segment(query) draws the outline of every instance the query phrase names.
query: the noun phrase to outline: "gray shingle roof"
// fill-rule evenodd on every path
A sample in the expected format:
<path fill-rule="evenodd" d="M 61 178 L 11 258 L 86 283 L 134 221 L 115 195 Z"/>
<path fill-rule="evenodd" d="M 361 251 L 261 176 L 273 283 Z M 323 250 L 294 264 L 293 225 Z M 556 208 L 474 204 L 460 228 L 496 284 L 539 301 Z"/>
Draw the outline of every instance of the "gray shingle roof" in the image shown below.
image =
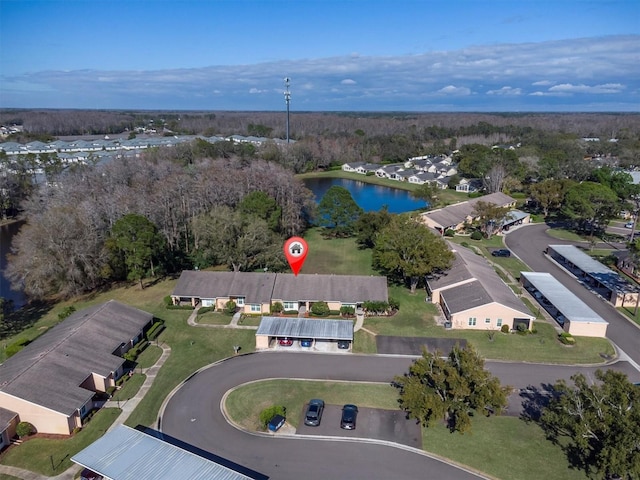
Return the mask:
<path fill-rule="evenodd" d="M 180 479 L 201 480 L 248 480 L 252 478 L 243 474 L 147 434 L 120 424 L 71 458 L 73 462 L 113 480 L 135 480 L 139 479 L 170 480 Z"/>
<path fill-rule="evenodd" d="M 7 429 L 16 416 L 18 416 L 18 413 L 0 407 L 0 433 Z"/>
<path fill-rule="evenodd" d="M 353 320 L 347 320 L 322 319 L 304 318 L 267 317 L 263 317 L 255 335 L 265 335 L 277 337 L 306 338 L 340 340 L 353 340 Z"/>
<path fill-rule="evenodd" d="M 183 271 L 171 295 L 180 297 L 215 298 L 235 296 L 245 296 L 245 303 L 266 303 L 272 300 L 293 301 L 333 301 L 345 303 L 357 303 L 367 301 L 388 301 L 388 294 L 386 277 L 378 276 L 332 275 L 301 274 L 297 276 L 286 274 L 239 272 L 223 272 Z"/>
<path fill-rule="evenodd" d="M 427 212 L 421 215 L 429 218 L 435 223 L 443 228 L 455 226 L 466 221 L 468 217 L 472 216 L 475 205 L 479 202 L 491 203 L 498 206 L 508 206 L 515 202 L 513 198 L 501 192 L 495 193 L 472 199 L 468 201 L 444 207 L 440 209 Z"/>
<path fill-rule="evenodd" d="M 75 410 L 81 407 L 93 396 L 93 392 L 79 386 L 92 372 L 105 377 L 120 367 L 125 360 L 113 353 L 121 344 L 132 341 L 153 318 L 151 314 L 112 300 L 107 303 L 76 312 L 25 347 L 15 355 L 6 360 L 0 367 L 0 391 L 70 416 Z"/>
<path fill-rule="evenodd" d="M 216 298 L 225 297 L 245 297 L 245 303 L 252 304 L 268 303 L 270 301 L 276 276 L 276 273 L 230 272 L 190 271 L 183 271 L 172 294 L 181 297 Z"/>
<path fill-rule="evenodd" d="M 312 274 L 295 276 L 291 274 L 277 274 L 272 298 L 285 301 L 332 301 L 346 303 L 357 303 L 367 301 L 388 301 L 387 277 L 377 276 L 333 275 Z"/>
<path fill-rule="evenodd" d="M 454 247 L 449 243 L 456 257 L 452 269 L 436 280 L 428 280 L 431 290 L 445 288 L 439 295 L 443 296 L 452 313 L 458 312 L 489 303 L 496 302 L 522 313 L 531 316 L 529 309 L 499 277 L 485 258 L 461 246 Z M 469 279 L 477 279 L 467 283 L 447 289 L 446 287 Z"/>

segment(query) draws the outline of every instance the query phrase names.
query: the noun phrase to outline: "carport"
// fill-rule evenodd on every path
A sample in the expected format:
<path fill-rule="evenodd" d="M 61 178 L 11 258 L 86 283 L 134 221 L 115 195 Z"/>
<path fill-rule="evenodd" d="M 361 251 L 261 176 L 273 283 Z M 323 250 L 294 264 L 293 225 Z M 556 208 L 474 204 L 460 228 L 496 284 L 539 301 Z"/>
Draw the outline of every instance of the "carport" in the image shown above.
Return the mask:
<path fill-rule="evenodd" d="M 277 317 L 265 316 L 263 317 L 256 333 L 256 349 L 268 349 L 272 341 L 278 338 L 288 337 L 294 340 L 306 339 L 307 338 L 313 339 L 314 345 L 318 342 L 336 342 L 342 340 L 353 342 L 354 328 L 353 320 L 316 319 L 312 318 L 286 317 Z"/>
<path fill-rule="evenodd" d="M 521 272 L 521 284 L 542 303 L 544 307 L 561 325 L 566 332 L 579 336 L 605 337 L 608 323 L 549 273 L 541 272 Z"/>

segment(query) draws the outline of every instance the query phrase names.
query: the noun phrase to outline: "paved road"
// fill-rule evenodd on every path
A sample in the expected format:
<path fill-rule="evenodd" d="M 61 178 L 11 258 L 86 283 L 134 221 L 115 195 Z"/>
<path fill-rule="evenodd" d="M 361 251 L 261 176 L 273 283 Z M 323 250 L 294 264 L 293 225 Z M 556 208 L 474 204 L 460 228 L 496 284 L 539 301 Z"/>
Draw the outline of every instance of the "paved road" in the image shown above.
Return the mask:
<path fill-rule="evenodd" d="M 509 233 L 506 237 L 506 244 L 516 255 L 534 271 L 549 272 L 579 298 L 609 323 L 606 336 L 612 341 L 637 364 L 640 365 L 640 328 L 620 315 L 611 305 L 593 294 L 579 283 L 570 275 L 547 258 L 543 253 L 544 249 L 550 244 L 575 244 L 575 242 L 564 241 L 555 239 L 545 234 L 549 227 L 544 224 L 531 224 L 517 229 Z"/>
<path fill-rule="evenodd" d="M 294 439 L 255 435 L 238 430 L 227 422 L 220 409 L 224 393 L 236 386 L 250 381 L 271 378 L 302 378 L 389 382 L 395 375 L 404 373 L 412 361 L 410 357 L 397 357 L 266 352 L 231 358 L 200 372 L 185 383 L 168 402 L 162 416 L 161 431 L 188 443 L 221 456 L 276 479 L 325 479 L 329 478 L 374 479 L 478 479 L 475 475 L 410 449 L 392 448 L 384 445 L 353 442 L 346 438 L 327 440 L 299 437 Z M 540 389 L 560 378 L 567 379 L 577 371 L 583 371 L 588 377 L 593 378 L 594 367 L 557 366 L 487 362 L 486 366 L 505 383 L 519 389 Z M 513 395 L 510 404 L 511 410 L 520 409 L 523 398 Z M 627 372 L 634 371 L 625 361 L 612 366 Z"/>

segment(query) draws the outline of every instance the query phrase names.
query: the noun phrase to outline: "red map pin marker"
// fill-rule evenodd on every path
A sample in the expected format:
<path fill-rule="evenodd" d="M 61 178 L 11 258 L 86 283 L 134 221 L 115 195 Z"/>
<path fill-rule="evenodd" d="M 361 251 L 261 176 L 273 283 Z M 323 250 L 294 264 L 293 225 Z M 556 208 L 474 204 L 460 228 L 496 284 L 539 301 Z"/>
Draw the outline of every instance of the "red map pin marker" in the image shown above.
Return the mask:
<path fill-rule="evenodd" d="M 304 262 L 308 252 L 308 246 L 305 240 L 299 237 L 291 237 L 284 243 L 284 252 L 290 266 L 295 276 L 297 276 Z"/>

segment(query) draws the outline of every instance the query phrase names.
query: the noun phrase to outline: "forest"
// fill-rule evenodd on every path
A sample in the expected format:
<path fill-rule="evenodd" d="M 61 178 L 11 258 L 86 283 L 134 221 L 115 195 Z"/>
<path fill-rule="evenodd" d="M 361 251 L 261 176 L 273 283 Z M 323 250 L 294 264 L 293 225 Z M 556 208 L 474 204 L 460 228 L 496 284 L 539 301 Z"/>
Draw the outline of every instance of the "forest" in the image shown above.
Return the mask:
<path fill-rule="evenodd" d="M 92 290 L 113 281 L 134 280 L 176 272 L 184 268 L 224 267 L 235 270 L 284 269 L 281 243 L 287 236 L 303 233 L 314 216 L 315 204 L 311 195 L 294 174 L 336 168 L 346 162 L 393 163 L 421 155 L 454 155 L 461 177 L 484 178 L 487 191 L 520 192 L 536 201 L 545 214 L 560 212 L 566 195 L 571 207 L 562 213 L 577 221 L 587 219 L 592 227 L 602 225 L 630 198 L 629 177 L 616 173 L 619 167 L 633 169 L 640 161 L 640 114 L 512 114 L 294 113 L 291 117 L 293 143 L 282 145 L 268 140 L 257 146 L 226 141 L 211 144 L 201 139 L 171 148 L 151 149 L 135 159 L 123 158 L 99 165 L 77 165 L 72 168 L 47 170 L 47 182 L 33 184 L 33 158 L 9 158 L 0 151 L 0 205 L 3 216 L 19 216 L 27 222 L 14 240 L 7 276 L 33 299 L 56 295 L 66 297 Z M 5 110 L 0 112 L 1 125 L 20 125 L 23 129 L 3 140 L 21 142 L 92 135 L 134 137 L 141 128 L 154 129 L 158 134 L 249 135 L 273 138 L 284 136 L 284 114 L 277 112 L 164 112 Z M 603 205 L 597 212 L 587 212 L 578 199 L 592 197 L 591 205 Z M 593 183 L 606 187 L 607 191 L 599 193 Z M 44 163 L 56 165 L 49 156 Z M 601 141 L 584 141 L 587 136 Z"/>

